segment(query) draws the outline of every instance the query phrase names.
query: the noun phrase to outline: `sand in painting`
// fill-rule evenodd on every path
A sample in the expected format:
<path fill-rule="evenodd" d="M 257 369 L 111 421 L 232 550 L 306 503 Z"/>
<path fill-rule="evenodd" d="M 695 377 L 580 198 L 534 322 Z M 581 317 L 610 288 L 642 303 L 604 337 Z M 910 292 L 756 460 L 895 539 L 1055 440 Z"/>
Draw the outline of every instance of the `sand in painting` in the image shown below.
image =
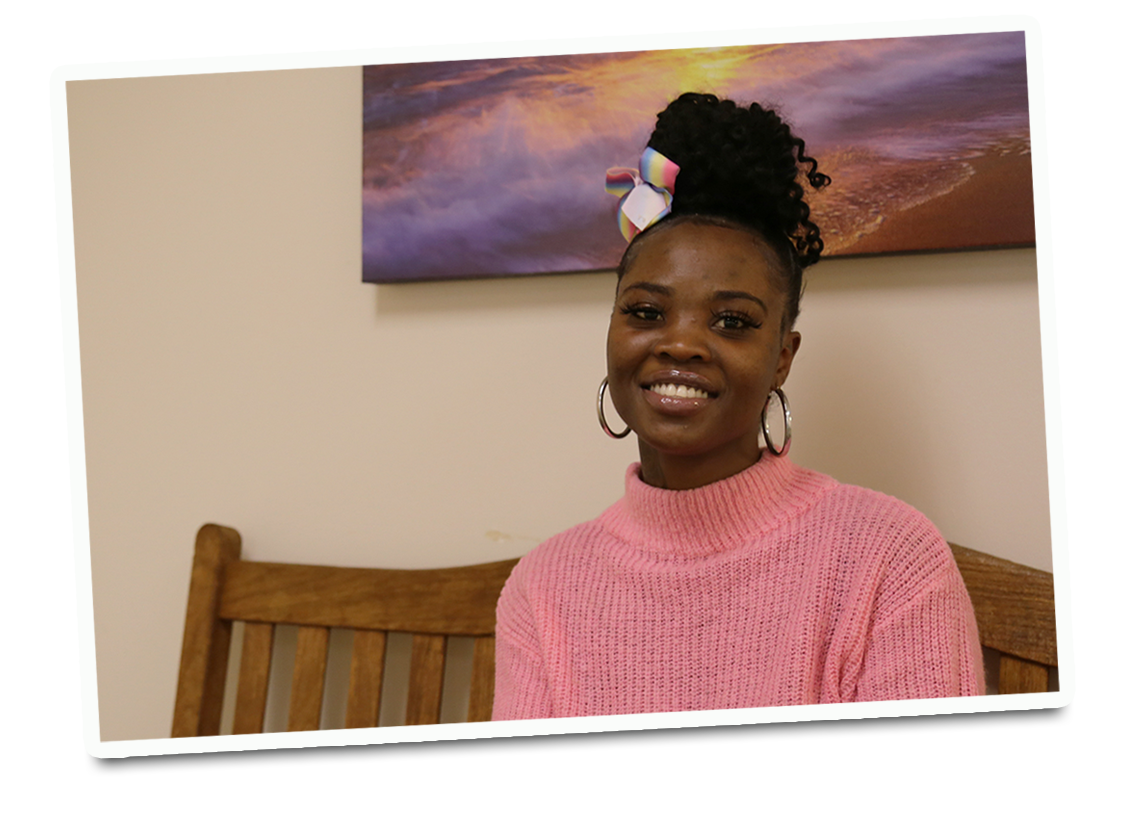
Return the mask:
<path fill-rule="evenodd" d="M 845 248 L 831 253 L 837 256 L 929 249 L 986 247 L 1000 244 L 1034 245 L 1035 237 L 1030 152 L 1013 150 L 991 152 L 965 161 L 973 171 L 968 178 L 948 191 L 904 210 L 888 212 L 877 229 L 861 236 Z"/>

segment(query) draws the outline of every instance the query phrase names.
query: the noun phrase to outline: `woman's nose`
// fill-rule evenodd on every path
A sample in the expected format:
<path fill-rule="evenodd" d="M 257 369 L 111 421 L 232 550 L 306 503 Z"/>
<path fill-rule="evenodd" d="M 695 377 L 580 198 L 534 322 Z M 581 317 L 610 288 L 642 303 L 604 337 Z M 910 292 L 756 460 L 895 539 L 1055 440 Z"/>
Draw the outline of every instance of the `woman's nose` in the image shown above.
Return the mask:
<path fill-rule="evenodd" d="M 697 360 L 702 361 L 709 361 L 711 355 L 705 326 L 692 319 L 681 319 L 668 322 L 654 349 L 655 353 L 679 361 Z"/>

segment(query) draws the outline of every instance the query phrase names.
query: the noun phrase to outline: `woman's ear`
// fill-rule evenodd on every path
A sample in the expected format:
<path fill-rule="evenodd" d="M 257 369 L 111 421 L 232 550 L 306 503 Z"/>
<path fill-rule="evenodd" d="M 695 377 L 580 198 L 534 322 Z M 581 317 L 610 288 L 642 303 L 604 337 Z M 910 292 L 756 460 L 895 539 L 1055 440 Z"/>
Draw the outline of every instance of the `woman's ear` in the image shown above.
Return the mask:
<path fill-rule="evenodd" d="M 799 332 L 789 330 L 783 341 L 774 380 L 773 389 L 781 388 L 787 379 L 793 360 L 800 346 L 801 336 Z"/>

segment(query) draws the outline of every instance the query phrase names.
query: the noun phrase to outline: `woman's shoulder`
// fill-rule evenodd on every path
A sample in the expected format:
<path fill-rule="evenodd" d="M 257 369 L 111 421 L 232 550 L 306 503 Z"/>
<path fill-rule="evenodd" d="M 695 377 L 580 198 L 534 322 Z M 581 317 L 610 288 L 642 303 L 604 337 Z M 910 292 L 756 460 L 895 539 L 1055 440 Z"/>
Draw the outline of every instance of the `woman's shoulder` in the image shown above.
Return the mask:
<path fill-rule="evenodd" d="M 824 495 L 815 519 L 831 529 L 833 537 L 839 540 L 857 557 L 867 558 L 883 572 L 884 578 L 918 584 L 926 581 L 955 565 L 950 548 L 939 530 L 929 518 L 915 507 L 896 497 L 862 486 L 842 484 Z"/>
<path fill-rule="evenodd" d="M 897 497 L 863 486 L 841 483 L 837 483 L 834 488 L 825 490 L 823 502 L 829 510 L 842 517 L 853 517 L 858 521 L 879 528 L 893 528 L 907 526 L 932 526 L 931 522 L 921 511 Z"/>
<path fill-rule="evenodd" d="M 604 534 L 598 519 L 580 523 L 543 541 L 522 557 L 513 570 L 511 579 L 525 584 L 561 573 L 580 570 L 588 565 L 588 561 L 598 541 Z"/>
<path fill-rule="evenodd" d="M 790 463 L 790 467 L 795 473 L 791 478 L 792 487 L 808 492 L 809 498 L 805 504 L 808 521 L 828 524 L 836 531 L 842 531 L 857 538 L 880 537 L 897 537 L 905 534 L 938 535 L 933 523 L 918 509 L 898 498 L 868 487 L 841 482 L 831 475 Z"/>

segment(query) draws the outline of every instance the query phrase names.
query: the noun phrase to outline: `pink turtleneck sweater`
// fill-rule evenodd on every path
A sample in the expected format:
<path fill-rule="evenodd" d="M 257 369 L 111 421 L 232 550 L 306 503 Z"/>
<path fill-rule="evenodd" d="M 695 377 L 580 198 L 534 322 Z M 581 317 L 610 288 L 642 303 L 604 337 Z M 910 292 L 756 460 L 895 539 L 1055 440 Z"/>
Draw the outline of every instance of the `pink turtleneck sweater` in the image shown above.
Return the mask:
<path fill-rule="evenodd" d="M 507 582 L 498 604 L 494 720 L 521 719 L 971 695 L 984 693 L 982 658 L 972 606 L 949 549 L 933 525 L 920 512 L 889 496 L 836 481 L 766 453 L 757 464 L 732 477 L 698 489 L 672 492 L 643 484 L 638 463 L 628 468 L 625 496 L 596 519 L 551 538 L 523 558 Z"/>

